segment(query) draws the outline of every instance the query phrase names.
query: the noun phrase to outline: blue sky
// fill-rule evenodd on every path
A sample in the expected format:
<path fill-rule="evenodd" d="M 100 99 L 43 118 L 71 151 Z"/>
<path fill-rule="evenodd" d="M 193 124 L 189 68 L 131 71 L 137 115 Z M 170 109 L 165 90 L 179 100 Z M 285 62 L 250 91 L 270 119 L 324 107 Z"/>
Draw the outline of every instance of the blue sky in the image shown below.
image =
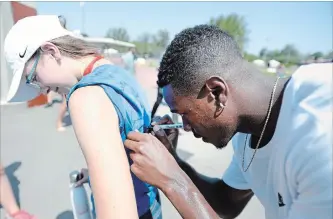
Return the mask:
<path fill-rule="evenodd" d="M 189 27 L 199 24 L 207 23 L 212 16 L 216 17 L 222 14 L 227 15 L 232 13 L 236 13 L 245 17 L 250 31 L 249 38 L 249 42 L 245 49 L 249 52 L 257 54 L 261 48 L 266 47 L 270 49 L 281 49 L 285 44 L 289 43 L 295 45 L 302 53 L 309 53 L 321 51 L 326 53 L 332 49 L 332 30 L 333 26 L 332 21 L 332 2 L 86 2 L 84 6 L 85 16 L 85 32 L 91 36 L 104 36 L 108 28 L 113 27 L 125 27 L 128 31 L 132 39 L 135 39 L 144 32 L 154 33 L 163 28 L 167 29 L 172 37 L 183 29 Z M 67 19 L 69 29 L 79 29 L 83 26 L 81 20 L 82 15 L 79 2 L 37 2 L 37 8 L 38 14 L 63 14 Z"/>

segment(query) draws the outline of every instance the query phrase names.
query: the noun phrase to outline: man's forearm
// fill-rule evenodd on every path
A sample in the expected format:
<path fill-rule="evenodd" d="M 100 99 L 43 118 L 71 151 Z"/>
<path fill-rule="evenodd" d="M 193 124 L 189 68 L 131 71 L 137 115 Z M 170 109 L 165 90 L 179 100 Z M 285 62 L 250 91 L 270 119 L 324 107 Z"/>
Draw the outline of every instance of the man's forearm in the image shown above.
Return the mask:
<path fill-rule="evenodd" d="M 205 196 L 209 196 L 211 194 L 205 194 L 208 192 L 212 190 L 212 186 L 216 184 L 221 179 L 208 177 L 199 173 L 190 165 L 186 162 L 184 161 L 176 155 L 176 160 L 178 164 L 181 168 L 187 175 L 198 188 L 201 191 L 203 191 Z"/>
<path fill-rule="evenodd" d="M 196 172 L 194 168 L 184 161 L 180 159 L 176 154 L 175 156 L 176 160 L 181 168 L 187 175 L 191 180 L 210 205 L 220 217 L 227 219 L 237 217 L 242 211 L 252 196 L 250 193 L 249 196 L 245 198 L 237 203 L 231 198 L 235 195 L 229 193 L 226 188 L 225 190 L 225 185 L 221 179 L 208 177 Z"/>
<path fill-rule="evenodd" d="M 174 180 L 168 184 L 168 186 L 164 189 L 162 189 L 163 192 L 175 207 L 184 219 L 192 219 L 196 218 L 201 219 L 215 219 L 220 218 L 208 203 L 198 189 L 193 183 L 189 177 L 181 169 L 179 175 L 175 180 Z"/>

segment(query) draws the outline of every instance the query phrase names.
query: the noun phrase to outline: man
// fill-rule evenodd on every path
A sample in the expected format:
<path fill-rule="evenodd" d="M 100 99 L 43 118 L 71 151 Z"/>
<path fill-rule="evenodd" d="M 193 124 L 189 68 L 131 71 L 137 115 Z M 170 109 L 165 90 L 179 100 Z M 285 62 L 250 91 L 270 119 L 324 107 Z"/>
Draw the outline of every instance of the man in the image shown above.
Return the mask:
<path fill-rule="evenodd" d="M 201 25 L 183 31 L 176 36 L 167 49 L 160 66 L 158 78 L 158 85 L 163 88 L 164 97 L 172 112 L 182 115 L 185 130 L 193 132 L 194 136 L 214 145 L 218 148 L 224 148 L 233 137 L 234 156 L 222 179 L 209 178 L 198 173 L 189 165 L 179 158 L 159 127 L 155 125 L 153 134 L 130 133 L 124 145 L 133 151 L 131 157 L 133 161 L 131 169 L 139 178 L 160 188 L 170 200 L 184 218 L 235 218 L 240 214 L 253 195 L 256 195 L 264 207 L 267 219 L 332 219 L 332 64 L 313 64 L 300 67 L 290 78 L 278 78 L 262 73 L 243 58 L 234 40 L 225 32 L 213 26 Z M 164 146 L 153 135 L 157 136 L 164 144 L 174 157 L 170 155 Z M 165 118 L 156 123 L 172 122 Z M 170 132 L 173 136 L 177 136 L 175 132 Z"/>
<path fill-rule="evenodd" d="M 135 73 L 135 63 L 136 57 L 135 52 L 135 48 L 130 48 L 129 51 L 122 56 L 123 62 L 124 60 L 125 69 L 130 72 L 130 73 L 134 75 Z"/>

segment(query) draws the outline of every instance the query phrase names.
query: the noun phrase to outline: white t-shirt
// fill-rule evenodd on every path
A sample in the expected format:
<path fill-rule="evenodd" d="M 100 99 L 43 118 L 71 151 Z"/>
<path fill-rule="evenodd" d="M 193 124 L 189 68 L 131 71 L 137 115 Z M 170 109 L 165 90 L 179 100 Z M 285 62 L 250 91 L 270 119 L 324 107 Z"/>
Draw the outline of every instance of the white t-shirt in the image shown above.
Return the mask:
<path fill-rule="evenodd" d="M 300 67 L 292 76 L 285 90 L 276 130 L 270 142 L 264 147 L 258 150 L 247 172 L 243 172 L 242 165 L 242 160 L 246 134 L 242 133 L 237 133 L 232 140 L 234 152 L 233 160 L 222 178 L 229 186 L 238 189 L 251 189 L 264 207 L 267 219 L 333 219 L 332 207 L 333 203 L 332 190 L 332 110 L 332 81 L 333 63 L 326 64 L 313 64 Z M 249 135 L 245 151 L 245 169 L 249 163 L 254 151 L 249 145 L 250 137 Z"/>

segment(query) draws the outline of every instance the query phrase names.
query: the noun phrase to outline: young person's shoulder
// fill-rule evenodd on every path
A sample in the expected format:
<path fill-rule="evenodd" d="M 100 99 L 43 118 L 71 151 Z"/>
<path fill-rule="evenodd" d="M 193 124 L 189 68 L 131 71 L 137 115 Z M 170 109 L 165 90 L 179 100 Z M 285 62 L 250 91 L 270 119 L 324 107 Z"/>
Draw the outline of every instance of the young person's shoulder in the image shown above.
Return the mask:
<path fill-rule="evenodd" d="M 128 76 L 128 75 L 127 71 L 123 68 L 119 66 L 112 64 L 105 64 L 100 66 L 99 66 L 94 69 L 91 73 L 90 75 L 95 76 L 106 77 L 119 78 L 123 78 Z M 87 76 L 89 76 L 88 74 Z"/>

